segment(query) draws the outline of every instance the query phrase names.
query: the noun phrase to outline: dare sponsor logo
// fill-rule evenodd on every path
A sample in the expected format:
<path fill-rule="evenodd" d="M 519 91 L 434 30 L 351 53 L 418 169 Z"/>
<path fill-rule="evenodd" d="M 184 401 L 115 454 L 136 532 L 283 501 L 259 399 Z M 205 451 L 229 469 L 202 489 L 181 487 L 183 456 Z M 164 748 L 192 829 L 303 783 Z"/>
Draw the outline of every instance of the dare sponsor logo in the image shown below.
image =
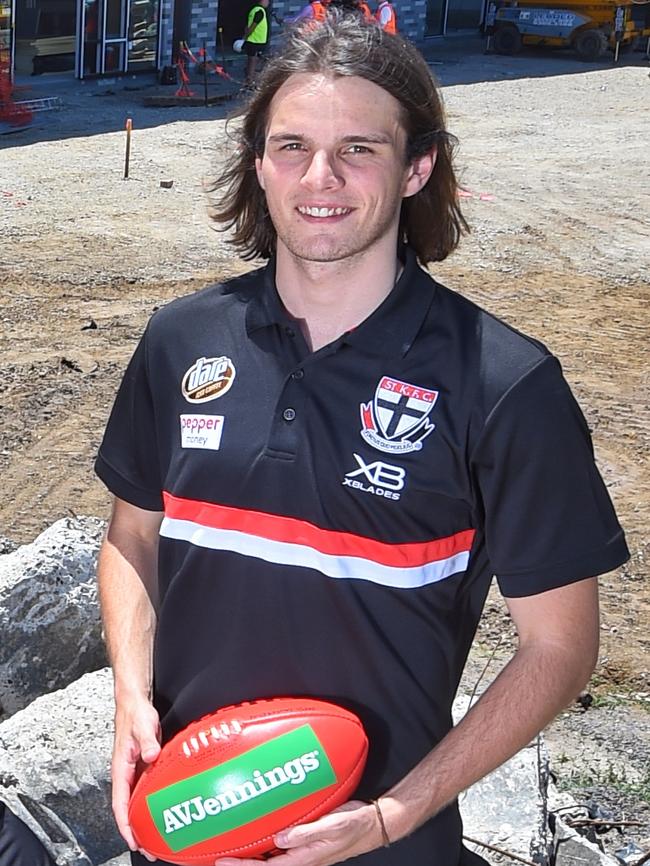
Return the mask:
<path fill-rule="evenodd" d="M 225 356 L 211 358 L 201 357 L 190 367 L 184 375 L 181 386 L 182 394 L 189 403 L 203 403 L 223 396 L 231 387 L 234 381 L 236 372 L 232 360 Z"/>
<path fill-rule="evenodd" d="M 224 416 L 216 415 L 180 414 L 181 448 L 189 449 L 219 450 L 224 423 Z"/>
<path fill-rule="evenodd" d="M 424 439 L 434 430 L 435 425 L 429 420 L 429 416 L 437 401 L 439 391 L 421 387 L 384 375 L 377 386 L 373 401 L 360 404 L 362 426 L 361 436 L 371 446 L 384 452 L 395 454 L 401 454 L 420 450 Z"/>

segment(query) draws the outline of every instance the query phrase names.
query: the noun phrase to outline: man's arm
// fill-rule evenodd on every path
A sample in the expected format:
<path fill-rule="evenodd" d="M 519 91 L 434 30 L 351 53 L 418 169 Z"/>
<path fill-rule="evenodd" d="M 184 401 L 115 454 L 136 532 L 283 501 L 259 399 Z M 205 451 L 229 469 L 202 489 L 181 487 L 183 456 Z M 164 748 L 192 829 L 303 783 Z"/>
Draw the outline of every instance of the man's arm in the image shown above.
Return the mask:
<path fill-rule="evenodd" d="M 597 580 L 593 578 L 533 596 L 506 600 L 518 633 L 519 646 L 512 659 L 465 717 L 417 767 L 386 796 L 387 825 L 393 826 L 399 836 L 406 834 L 439 811 L 459 794 L 500 765 L 529 743 L 584 687 L 596 663 L 599 643 L 599 622 Z"/>
<path fill-rule="evenodd" d="M 506 600 L 519 635 L 519 647 L 509 663 L 457 726 L 401 781 L 381 797 L 380 804 L 389 838 L 394 842 L 408 835 L 441 810 L 462 792 L 520 750 L 578 694 L 588 680 L 597 659 L 599 632 L 597 579 L 592 578 L 530 597 Z M 290 829 L 276 836 L 276 845 L 290 850 L 273 861 L 278 866 L 328 866 L 381 846 L 381 834 L 374 806 L 353 801 L 317 821 Z M 254 861 L 224 859 L 216 862 L 230 866 L 253 866 Z"/>
<path fill-rule="evenodd" d="M 383 28 L 388 24 L 391 17 L 391 9 L 387 6 L 385 6 L 381 9 L 379 22 Z"/>
<path fill-rule="evenodd" d="M 112 789 L 113 809 L 118 829 L 132 851 L 137 847 L 128 823 L 128 804 L 138 761 L 152 762 L 159 753 L 159 718 L 151 703 L 153 642 L 156 624 L 158 532 L 162 518 L 161 512 L 147 511 L 116 498 L 107 532 L 99 555 L 98 580 L 105 639 L 114 677 L 116 710 L 115 719 L 115 736 L 112 767 Z"/>

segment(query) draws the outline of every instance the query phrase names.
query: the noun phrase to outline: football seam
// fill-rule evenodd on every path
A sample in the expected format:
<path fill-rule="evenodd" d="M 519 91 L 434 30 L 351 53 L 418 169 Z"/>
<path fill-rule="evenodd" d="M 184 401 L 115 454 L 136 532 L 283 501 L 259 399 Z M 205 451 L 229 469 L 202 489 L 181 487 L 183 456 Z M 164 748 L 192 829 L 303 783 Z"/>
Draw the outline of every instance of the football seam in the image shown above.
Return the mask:
<path fill-rule="evenodd" d="M 351 723 L 365 735 L 365 730 L 361 722 L 356 718 L 348 716 L 343 716 L 335 712 L 320 713 L 310 712 L 310 716 L 315 716 L 319 718 L 333 718 Z M 163 752 L 152 766 L 159 768 L 167 767 L 170 763 L 178 760 L 178 754 L 175 752 L 171 752 L 167 755 Z M 143 772 L 137 781 L 131 793 L 131 797 L 145 774 Z M 277 715 L 270 715 L 268 718 L 280 719 L 286 716 L 287 712 Z M 167 742 L 171 743 L 174 738 Z M 129 804 L 129 814 L 130 812 L 130 802 Z M 187 760 L 192 760 L 188 757 Z"/>
<path fill-rule="evenodd" d="M 303 715 L 320 718 L 334 718 L 338 720 L 351 723 L 365 734 L 365 731 L 361 722 L 357 719 L 341 715 L 334 712 L 322 713 L 310 712 Z M 168 762 L 177 760 L 178 756 L 174 751 L 167 755 L 161 754 L 160 758 L 156 761 L 156 766 L 159 767 L 167 766 Z M 287 716 L 291 717 L 292 713 L 270 714 L 267 716 L 255 718 L 254 722 L 256 725 L 259 721 L 276 720 L 281 720 Z M 163 745 L 167 745 L 173 741 L 174 737 L 173 738 Z M 239 724 L 247 724 L 247 722 L 241 723 Z M 186 759 L 190 760 L 189 755 Z"/>

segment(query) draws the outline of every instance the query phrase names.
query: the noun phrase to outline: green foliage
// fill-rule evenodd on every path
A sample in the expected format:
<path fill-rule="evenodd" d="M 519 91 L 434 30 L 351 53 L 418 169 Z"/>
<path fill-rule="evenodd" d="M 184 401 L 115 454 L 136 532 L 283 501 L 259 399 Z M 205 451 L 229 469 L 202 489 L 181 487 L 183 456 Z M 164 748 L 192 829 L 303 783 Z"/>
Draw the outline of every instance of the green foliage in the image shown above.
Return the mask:
<path fill-rule="evenodd" d="M 587 770 L 571 770 L 567 773 L 560 776 L 557 781 L 557 786 L 560 791 L 569 791 L 575 794 L 577 789 L 607 788 L 614 789 L 625 795 L 642 800 L 650 804 L 650 764 L 646 764 L 640 772 L 634 771 L 632 776 L 625 766 L 617 765 L 610 761 L 603 767 L 592 767 Z M 555 761 L 559 765 L 565 765 L 570 763 L 570 758 L 564 753 Z"/>

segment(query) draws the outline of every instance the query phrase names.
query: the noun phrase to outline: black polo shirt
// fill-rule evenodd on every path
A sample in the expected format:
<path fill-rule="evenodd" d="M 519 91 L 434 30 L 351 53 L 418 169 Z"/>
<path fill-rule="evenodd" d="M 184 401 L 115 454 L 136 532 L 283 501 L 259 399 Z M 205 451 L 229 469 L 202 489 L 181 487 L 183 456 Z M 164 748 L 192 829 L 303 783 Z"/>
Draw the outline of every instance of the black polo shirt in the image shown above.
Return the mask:
<path fill-rule="evenodd" d="M 370 754 L 359 797 L 376 797 L 399 780 L 450 730 L 452 702 L 493 574 L 506 596 L 527 596 L 616 568 L 628 557 L 624 537 L 594 462 L 588 428 L 556 361 L 541 344 L 522 335 L 467 300 L 433 281 L 408 253 L 404 273 L 387 299 L 360 326 L 313 354 L 282 307 L 274 283 L 274 265 L 173 302 L 154 315 L 124 377 L 97 460 L 96 471 L 114 494 L 142 508 L 166 511 L 161 528 L 159 567 L 161 600 L 155 651 L 155 699 L 166 739 L 184 725 L 219 706 L 273 695 L 315 695 L 357 711 L 369 733 Z M 460 857 L 460 821 L 455 804 L 406 840 L 364 858 L 364 863 L 418 866 L 456 866 Z"/>

